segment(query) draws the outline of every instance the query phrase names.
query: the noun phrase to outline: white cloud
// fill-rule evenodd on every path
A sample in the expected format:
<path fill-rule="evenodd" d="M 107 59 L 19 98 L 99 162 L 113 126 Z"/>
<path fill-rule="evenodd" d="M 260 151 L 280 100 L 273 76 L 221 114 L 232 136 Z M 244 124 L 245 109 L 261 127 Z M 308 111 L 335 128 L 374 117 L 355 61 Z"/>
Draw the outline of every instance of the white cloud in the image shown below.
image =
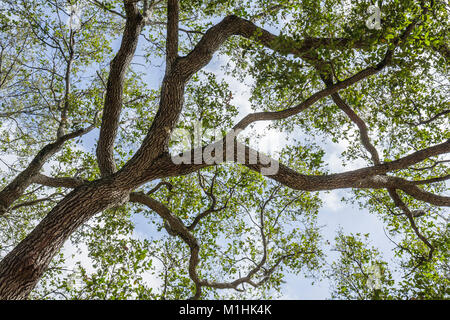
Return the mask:
<path fill-rule="evenodd" d="M 321 198 L 324 202 L 324 204 L 323 208 L 329 210 L 333 212 L 337 212 L 343 209 L 343 204 L 341 201 L 342 195 L 342 191 L 340 190 L 333 190 L 329 192 L 324 192 L 321 194 Z"/>

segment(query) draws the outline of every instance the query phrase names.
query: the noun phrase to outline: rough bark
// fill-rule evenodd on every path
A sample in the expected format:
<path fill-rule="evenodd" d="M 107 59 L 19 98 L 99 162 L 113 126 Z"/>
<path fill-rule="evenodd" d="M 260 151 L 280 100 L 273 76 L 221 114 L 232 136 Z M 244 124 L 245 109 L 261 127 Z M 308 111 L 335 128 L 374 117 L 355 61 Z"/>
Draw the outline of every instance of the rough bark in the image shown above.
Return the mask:
<path fill-rule="evenodd" d="M 127 201 L 129 191 L 118 189 L 113 179 L 105 179 L 78 187 L 53 208 L 31 233 L 0 262 L 0 299 L 26 299 L 46 269 L 51 260 L 71 234 L 80 226 L 97 213 L 108 208 L 119 205 Z"/>
<path fill-rule="evenodd" d="M 123 89 L 126 72 L 135 53 L 138 43 L 138 39 L 143 26 L 143 18 L 136 6 L 137 4 L 125 2 L 125 7 L 127 14 L 127 18 L 120 48 L 110 65 L 110 70 L 107 85 L 103 113 L 102 123 L 96 152 L 98 163 L 102 176 L 108 176 L 116 171 L 116 166 L 114 158 L 114 144 L 117 134 L 123 99 Z"/>

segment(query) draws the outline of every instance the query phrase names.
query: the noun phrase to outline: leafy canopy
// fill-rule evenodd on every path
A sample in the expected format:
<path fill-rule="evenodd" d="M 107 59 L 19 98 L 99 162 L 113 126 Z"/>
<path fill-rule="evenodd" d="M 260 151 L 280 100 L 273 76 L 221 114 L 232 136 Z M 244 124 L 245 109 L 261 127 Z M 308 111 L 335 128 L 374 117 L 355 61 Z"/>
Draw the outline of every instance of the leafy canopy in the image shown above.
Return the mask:
<path fill-rule="evenodd" d="M 369 182 L 295 188 L 296 175 L 263 176 L 250 166 L 228 162 L 152 180 L 134 190 L 160 204 L 150 208 L 134 201 L 102 211 L 70 235 L 65 247 L 60 248 L 29 297 L 36 299 L 184 299 L 192 296 L 206 298 L 271 298 L 281 292 L 286 275 L 291 273 L 319 280 L 325 277 L 332 280 L 331 297 L 347 299 L 448 299 L 449 225 L 445 210 L 450 204 L 444 195 L 449 171 L 445 156 L 449 145 L 448 6 L 444 1 L 380 0 L 381 30 L 367 28 L 369 1 L 304 0 L 190 1 L 179 1 L 178 56 L 189 56 L 208 35 L 208 30 L 228 16 L 245 19 L 237 30 L 220 45 L 211 62 L 193 74 L 183 89 L 183 105 L 174 127 L 192 131 L 195 122 L 227 134 L 247 113 L 270 115 L 290 109 L 293 114 L 271 119 L 263 133 L 254 123 L 243 133 L 241 141 L 253 142 L 266 134 L 283 137 L 274 157 L 297 173 L 314 177 L 331 174 L 335 164 L 325 161 L 334 144 L 346 149 L 338 157 L 345 168 L 370 167 L 397 160 L 442 143 L 444 150 L 382 174 L 390 183 Z M 79 181 L 93 181 L 103 178 L 95 154 L 113 67 L 130 13 L 126 9 L 132 6 L 148 19 L 139 36 L 139 44 L 124 75 L 120 115 L 113 156 L 119 170 L 133 157 L 152 126 L 163 101 L 170 43 L 168 18 L 171 14 L 166 1 L 0 0 L 0 168 L 0 187 L 5 189 L 43 148 L 70 132 L 84 131 L 66 142 L 33 174 L 33 179 L 0 216 L 0 255 L 3 259 L 73 188 L 63 184 L 39 183 L 36 174 Z M 349 188 L 345 201 L 378 217 L 384 224 L 386 236 L 393 241 L 393 260 L 385 262 L 382 251 L 369 245 L 369 235 L 347 235 L 341 230 L 332 244 L 325 243 L 317 220 L 325 190 Z M 345 86 L 299 111 L 296 106 L 337 83 Z M 369 288 L 369 269 L 376 264 L 381 270 L 381 289 Z M 373 73 L 346 86 L 347 81 L 366 69 Z M 170 214 L 188 229 L 183 235 L 177 231 Z M 74 14 L 81 20 L 78 29 L 67 23 Z M 329 249 L 337 250 L 338 256 L 333 262 L 326 256 Z M 177 150 L 177 141 L 171 141 L 167 151 Z M 211 142 L 210 137 L 202 141 L 203 146 Z"/>

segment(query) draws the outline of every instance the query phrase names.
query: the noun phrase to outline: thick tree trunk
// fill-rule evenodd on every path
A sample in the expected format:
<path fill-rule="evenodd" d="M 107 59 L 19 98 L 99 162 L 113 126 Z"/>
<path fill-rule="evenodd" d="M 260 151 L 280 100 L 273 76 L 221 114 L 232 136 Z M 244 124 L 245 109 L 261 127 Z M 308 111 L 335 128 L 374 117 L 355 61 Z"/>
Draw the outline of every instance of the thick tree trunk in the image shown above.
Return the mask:
<path fill-rule="evenodd" d="M 68 196 L 52 209 L 49 213 L 35 229 L 0 262 L 0 299 L 26 299 L 45 271 L 51 260 L 67 239 L 74 231 L 98 212 L 122 204 L 128 200 L 129 190 L 120 190 L 115 184 L 113 179 L 104 179 L 81 186 L 72 191 Z"/>

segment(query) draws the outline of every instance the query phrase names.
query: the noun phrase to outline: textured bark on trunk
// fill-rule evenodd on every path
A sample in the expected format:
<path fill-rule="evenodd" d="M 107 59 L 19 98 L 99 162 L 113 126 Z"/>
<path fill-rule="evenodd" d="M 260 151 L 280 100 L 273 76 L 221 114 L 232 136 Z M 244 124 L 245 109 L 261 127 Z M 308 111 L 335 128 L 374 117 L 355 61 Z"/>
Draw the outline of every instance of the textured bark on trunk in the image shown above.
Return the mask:
<path fill-rule="evenodd" d="M 127 13 L 127 19 L 119 51 L 111 62 L 105 97 L 102 122 L 96 154 L 98 163 L 102 176 L 107 176 L 116 172 L 116 166 L 114 158 L 114 142 L 118 133 L 119 120 L 122 108 L 123 93 L 123 89 L 126 71 L 130 64 L 137 48 L 139 36 L 143 27 L 143 17 L 139 13 L 135 5 L 129 4 L 125 6 Z"/>
<path fill-rule="evenodd" d="M 75 230 L 97 213 L 108 208 L 121 204 L 128 200 L 129 191 L 117 189 L 113 179 L 105 179 L 84 185 L 72 191 L 68 196 L 52 209 L 49 213 L 33 231 L 0 262 L 0 299 L 26 299 L 45 271 L 51 260 L 67 239 Z"/>

